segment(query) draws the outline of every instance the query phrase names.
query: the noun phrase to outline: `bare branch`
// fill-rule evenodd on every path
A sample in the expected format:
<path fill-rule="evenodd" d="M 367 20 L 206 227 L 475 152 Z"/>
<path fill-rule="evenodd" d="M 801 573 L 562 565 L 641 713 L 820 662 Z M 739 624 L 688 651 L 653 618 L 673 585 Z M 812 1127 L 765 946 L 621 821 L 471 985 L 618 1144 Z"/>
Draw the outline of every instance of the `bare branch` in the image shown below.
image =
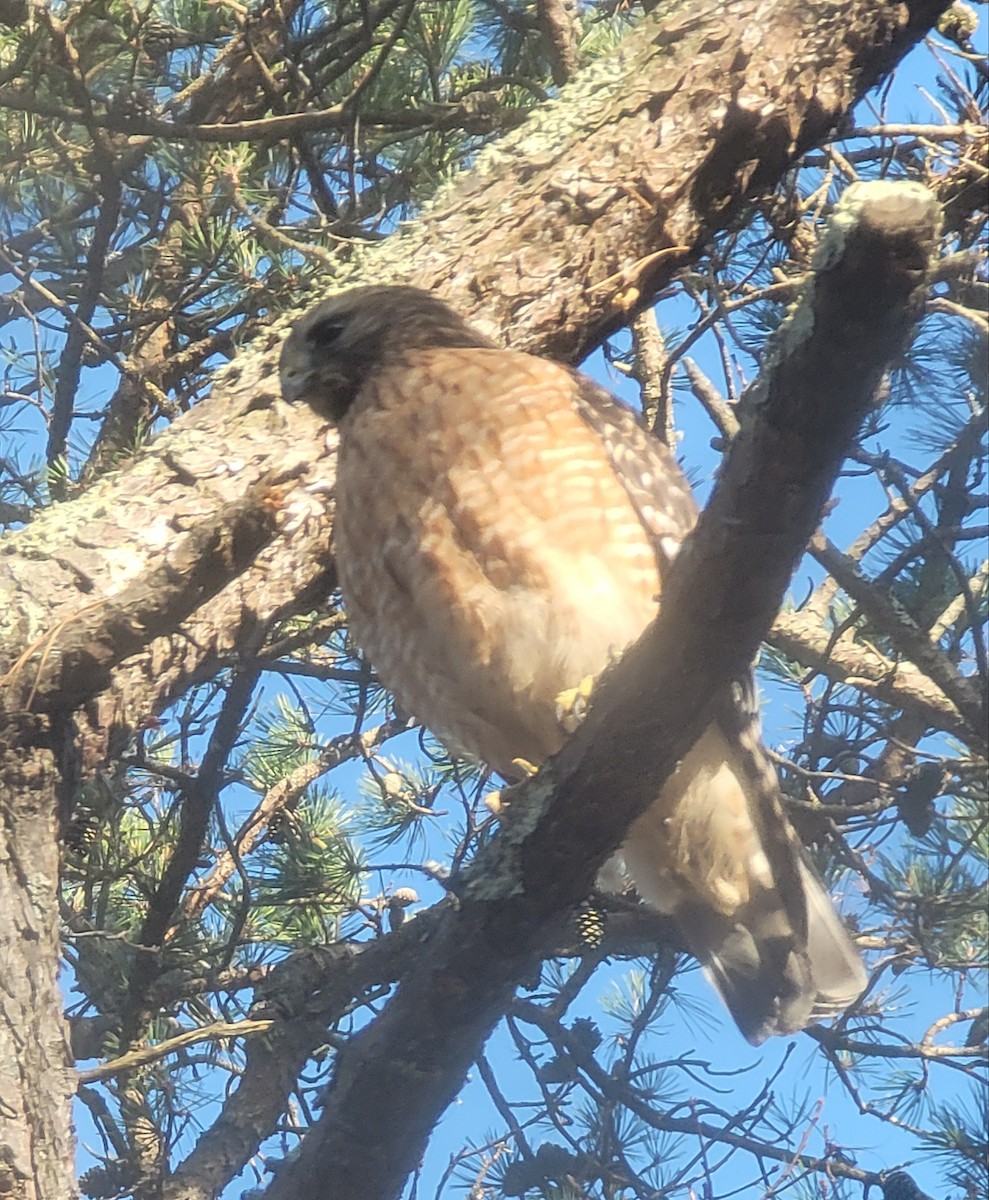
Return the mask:
<path fill-rule="evenodd" d="M 566 83 L 573 75 L 579 64 L 578 44 L 579 40 L 578 20 L 575 0 L 538 0 L 537 9 L 539 25 L 547 42 L 551 57 L 554 82 L 558 85 Z"/>
<path fill-rule="evenodd" d="M 860 572 L 852 560 L 821 535 L 815 535 L 810 544 L 811 553 L 827 570 L 867 617 L 932 680 L 951 701 L 967 722 L 970 735 L 977 739 L 981 737 L 989 721 L 985 706 L 971 680 L 964 677 L 928 635 L 892 597 Z"/>

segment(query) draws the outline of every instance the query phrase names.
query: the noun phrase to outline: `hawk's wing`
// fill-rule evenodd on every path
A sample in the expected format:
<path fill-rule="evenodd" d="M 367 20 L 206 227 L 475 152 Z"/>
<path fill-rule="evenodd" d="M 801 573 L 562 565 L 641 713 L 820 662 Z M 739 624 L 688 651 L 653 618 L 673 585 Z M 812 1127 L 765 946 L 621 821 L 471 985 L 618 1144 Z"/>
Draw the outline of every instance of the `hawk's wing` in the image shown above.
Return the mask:
<path fill-rule="evenodd" d="M 757 1044 L 772 1032 L 796 1032 L 813 1017 L 844 1008 L 864 990 L 866 978 L 858 956 L 785 814 L 776 771 L 762 743 L 754 675 L 749 671 L 729 687 L 718 703 L 715 727 L 706 732 L 684 763 L 690 763 L 691 778 L 668 782 L 660 801 L 631 828 L 624 850 L 640 893 L 679 917 L 686 940 L 708 969 L 744 1034 Z M 696 503 L 672 453 L 643 429 L 633 414 L 587 378 L 579 376 L 574 400 L 582 419 L 595 431 L 643 525 L 653 535 L 661 579 L 696 520 Z M 671 806 L 668 790 L 678 797 Z"/>
<path fill-rule="evenodd" d="M 615 473 L 625 490 L 642 523 L 654 538 L 661 575 L 667 570 L 679 547 L 696 522 L 698 509 L 688 483 L 671 451 L 643 428 L 632 411 L 617 403 L 610 393 L 575 371 L 574 403 L 581 417 L 601 440 Z"/>

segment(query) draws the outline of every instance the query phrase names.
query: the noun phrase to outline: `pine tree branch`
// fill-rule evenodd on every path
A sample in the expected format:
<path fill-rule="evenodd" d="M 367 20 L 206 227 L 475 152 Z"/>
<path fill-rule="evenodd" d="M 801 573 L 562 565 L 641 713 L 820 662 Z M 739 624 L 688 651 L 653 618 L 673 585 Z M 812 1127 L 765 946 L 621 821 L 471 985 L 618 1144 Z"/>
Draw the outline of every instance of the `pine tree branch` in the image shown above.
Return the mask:
<path fill-rule="evenodd" d="M 901 521 L 916 511 L 922 498 L 932 492 L 944 476 L 961 464 L 966 464 L 974 459 L 978 452 L 985 428 L 985 413 L 977 412 L 972 414 L 951 443 L 931 465 L 900 495 L 890 501 L 886 510 L 858 535 L 844 553 L 854 563 L 858 563 Z M 820 616 L 825 614 L 839 587 L 837 582 L 829 577 L 821 584 L 801 612 L 812 612 Z M 889 465 L 886 459 L 875 459 L 860 452 L 860 461 L 871 461 L 877 470 L 885 471 Z"/>
<path fill-rule="evenodd" d="M 922 715 L 930 727 L 956 735 L 979 754 L 985 755 L 985 737 L 983 731 L 974 729 L 937 686 L 912 664 L 887 660 L 874 649 L 843 637 L 835 639 L 831 630 L 815 614 L 801 611 L 785 611 L 776 618 L 766 640 L 788 657 L 836 682 L 856 688 L 894 707 Z"/>
<path fill-rule="evenodd" d="M 563 1027 L 542 1007 L 529 1001 L 516 999 L 512 1007 L 513 1014 L 540 1029 L 554 1045 L 564 1048 L 580 1069 L 615 1106 L 627 1108 L 647 1126 L 661 1133 L 686 1135 L 701 1139 L 710 1145 L 720 1144 L 749 1152 L 758 1158 L 796 1166 L 805 1171 L 823 1172 L 830 1177 L 850 1179 L 866 1184 L 879 1184 L 879 1177 L 837 1157 L 820 1159 L 794 1152 L 784 1145 L 774 1145 L 759 1137 L 738 1132 L 736 1116 L 721 1127 L 692 1118 L 680 1118 L 665 1114 L 633 1087 L 602 1068 L 577 1037 Z"/>
<path fill-rule="evenodd" d="M 989 714 L 972 681 L 961 675 L 957 668 L 906 611 L 887 591 L 859 571 L 853 559 L 843 553 L 820 533 L 811 538 L 810 551 L 814 558 L 825 568 L 871 622 L 881 632 L 948 697 L 965 720 L 971 735 L 978 739 L 989 725 Z"/>
<path fill-rule="evenodd" d="M 227 691 L 197 775 L 185 789 L 181 799 L 179 831 L 160 881 L 149 901 L 139 937 L 141 952 L 134 958 L 130 972 L 127 1004 L 122 1019 L 122 1041 L 131 1043 L 142 1035 L 149 1013 L 146 1009 L 149 990 L 161 971 L 159 951 L 164 943 L 185 886 L 201 856 L 209 821 L 223 786 L 226 766 L 234 746 L 241 733 L 260 670 L 255 665 L 236 674 Z"/>
<path fill-rule="evenodd" d="M 238 832 L 236 838 L 236 858 L 243 858 L 266 833 L 274 815 L 297 803 L 313 783 L 345 761 L 366 757 L 392 737 L 408 730 L 410 723 L 407 718 L 397 717 L 362 733 L 342 735 L 333 739 L 307 762 L 300 765 L 269 789 Z M 181 915 L 183 920 L 195 920 L 215 900 L 235 870 L 236 860 L 234 853 L 229 849 L 218 854 L 212 869 L 201 878 L 186 900 Z"/>
<path fill-rule="evenodd" d="M 156 568 L 111 595 L 81 607 L 26 649 L 0 680 L 0 712 L 71 710 L 106 688 L 111 671 L 127 658 L 144 648 L 153 637 L 166 635 L 244 571 L 277 533 L 282 494 L 281 487 L 290 476 L 284 475 L 264 478 L 250 487 L 238 500 L 220 506 L 189 530 L 174 529 L 175 540 Z M 78 589 L 84 593 L 94 586 L 83 569 L 75 567 Z M 71 551 L 65 556 L 71 570 Z"/>
<path fill-rule="evenodd" d="M 537 20 L 547 43 L 552 64 L 553 79 L 558 86 L 566 83 L 574 74 L 579 64 L 579 27 L 575 0 L 537 0 Z"/>

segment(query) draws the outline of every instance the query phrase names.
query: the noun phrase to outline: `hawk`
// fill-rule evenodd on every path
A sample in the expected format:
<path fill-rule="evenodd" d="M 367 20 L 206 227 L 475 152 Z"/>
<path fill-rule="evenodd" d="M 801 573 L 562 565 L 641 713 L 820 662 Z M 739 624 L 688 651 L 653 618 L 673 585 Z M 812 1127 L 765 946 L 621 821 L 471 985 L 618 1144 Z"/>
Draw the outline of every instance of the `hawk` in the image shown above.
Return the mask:
<path fill-rule="evenodd" d="M 511 780 L 519 775 L 519 761 L 539 764 L 560 749 L 566 737 L 557 697 L 603 669 L 656 618 L 664 578 L 697 513 L 689 487 L 669 449 L 647 434 L 631 413 L 594 382 L 564 365 L 496 346 L 431 293 L 408 287 L 367 286 L 345 291 L 316 306 L 295 324 L 282 350 L 281 383 L 284 399 L 307 402 L 340 428 L 334 556 L 352 634 L 390 692 L 451 748 L 469 752 Z M 621 851 L 625 866 L 642 898 L 678 920 L 687 944 L 704 964 L 744 1035 L 756 1045 L 773 1033 L 792 1034 L 820 1015 L 841 1010 L 857 998 L 867 982 L 859 957 L 786 819 L 774 770 L 760 743 L 753 679 L 744 679 L 662 789 L 658 802 L 631 826 Z"/>

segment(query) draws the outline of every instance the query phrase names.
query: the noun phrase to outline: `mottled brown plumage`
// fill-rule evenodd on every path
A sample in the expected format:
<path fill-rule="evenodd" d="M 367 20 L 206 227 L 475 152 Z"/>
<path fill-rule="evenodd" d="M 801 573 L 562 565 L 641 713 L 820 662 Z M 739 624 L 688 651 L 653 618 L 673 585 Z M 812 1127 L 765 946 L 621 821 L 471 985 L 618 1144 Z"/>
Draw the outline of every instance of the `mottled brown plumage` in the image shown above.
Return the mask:
<path fill-rule="evenodd" d="M 340 426 L 335 552 L 351 630 L 387 687 L 449 746 L 477 756 L 511 779 L 518 758 L 538 764 L 563 745 L 556 699 L 627 647 L 656 615 L 664 574 L 696 517 L 690 490 L 672 456 L 599 386 L 563 365 L 494 346 L 433 295 L 408 288 L 358 288 L 323 302 L 296 324 L 282 352 L 282 387 L 287 400 L 305 400 Z M 823 889 L 809 871 L 782 809 L 775 773 L 760 743 L 751 680 L 740 680 L 719 721 L 704 733 L 663 789 L 663 801 L 633 824 L 623 848 L 624 862 L 642 897 L 679 919 L 688 943 L 704 962 L 745 1035 L 754 1042 L 802 1028 L 814 1015 L 846 1007 L 865 987 L 862 966 Z"/>

